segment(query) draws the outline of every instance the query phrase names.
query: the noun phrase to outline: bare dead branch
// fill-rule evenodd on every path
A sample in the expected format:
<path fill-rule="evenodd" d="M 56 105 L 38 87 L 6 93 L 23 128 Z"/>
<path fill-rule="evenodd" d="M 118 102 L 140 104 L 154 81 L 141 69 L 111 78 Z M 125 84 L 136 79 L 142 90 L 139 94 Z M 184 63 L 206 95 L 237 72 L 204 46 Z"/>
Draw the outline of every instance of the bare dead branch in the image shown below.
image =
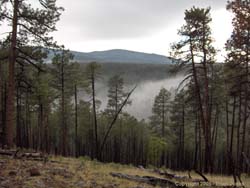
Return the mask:
<path fill-rule="evenodd" d="M 100 152 L 100 157 L 102 153 L 106 142 L 110 132 L 117 119 L 123 108 L 127 103 L 129 98 L 136 88 L 138 86 L 135 86 L 127 95 L 126 99 L 123 102 L 121 106 L 115 115 L 113 119 L 108 127 L 109 127 L 105 135 L 101 145 Z"/>

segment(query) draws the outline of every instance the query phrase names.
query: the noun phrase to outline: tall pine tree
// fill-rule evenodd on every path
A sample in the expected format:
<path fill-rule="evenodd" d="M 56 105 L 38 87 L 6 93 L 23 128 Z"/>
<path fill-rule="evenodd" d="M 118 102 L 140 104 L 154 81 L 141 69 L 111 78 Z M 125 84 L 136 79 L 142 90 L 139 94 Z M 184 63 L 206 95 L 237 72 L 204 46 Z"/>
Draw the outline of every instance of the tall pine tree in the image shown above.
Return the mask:
<path fill-rule="evenodd" d="M 53 39 L 48 34 L 56 30 L 55 25 L 59 19 L 62 8 L 56 6 L 56 0 L 39 0 L 39 8 L 33 8 L 29 1 L 25 0 L 6 0 L 1 2 L 1 7 L 4 11 L 0 11 L 0 21 L 2 20 L 6 22 L 11 27 L 11 31 L 8 38 L 10 43 L 9 52 L 8 59 L 9 57 L 8 80 L 7 98 L 6 113 L 6 144 L 10 147 L 14 147 L 14 138 L 15 102 L 15 63 L 21 61 L 19 60 L 24 60 L 25 63 L 35 65 L 34 61 L 37 59 L 33 55 L 28 53 L 24 48 L 28 46 L 34 46 L 33 51 L 39 49 L 41 45 L 46 47 L 53 46 Z"/>

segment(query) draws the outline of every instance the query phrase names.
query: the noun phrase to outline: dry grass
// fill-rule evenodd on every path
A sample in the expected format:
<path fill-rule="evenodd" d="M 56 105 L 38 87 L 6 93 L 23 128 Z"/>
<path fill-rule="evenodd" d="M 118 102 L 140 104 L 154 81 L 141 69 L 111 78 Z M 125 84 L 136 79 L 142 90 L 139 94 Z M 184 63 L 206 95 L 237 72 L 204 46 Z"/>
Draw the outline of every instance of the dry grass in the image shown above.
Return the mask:
<path fill-rule="evenodd" d="M 135 188 L 139 186 L 141 187 L 152 188 L 153 186 L 141 184 L 136 182 L 121 179 L 110 176 L 110 172 L 114 172 L 133 175 L 162 177 L 159 174 L 155 173 L 151 170 L 141 169 L 128 165 L 123 165 L 111 163 L 107 164 L 100 163 L 96 161 L 91 161 L 84 158 L 78 158 L 80 159 L 56 157 L 51 158 L 52 162 L 45 163 L 41 162 L 23 160 L 19 160 L 4 158 L 0 156 L 0 188 L 4 187 L 7 188 Z M 218 185 L 233 185 L 233 179 L 232 177 L 213 175 L 206 175 L 210 181 Z M 41 174 L 40 176 L 31 177 L 28 170 L 32 168 L 38 168 Z M 250 178 L 243 175 L 242 179 L 247 188 L 250 188 Z M 171 172 L 174 173 L 183 176 L 187 176 L 187 172 Z M 194 178 L 200 179 L 199 175 L 191 172 L 191 176 Z M 196 184 L 192 185 L 196 187 Z M 14 174 L 9 173 L 14 172 Z"/>
<path fill-rule="evenodd" d="M 153 175 L 145 171 L 139 170 L 137 168 L 124 165 L 124 166 L 117 164 L 103 164 L 95 161 L 91 161 L 83 159 L 63 158 L 62 157 L 52 158 L 53 163 L 49 162 L 45 164 L 41 162 L 22 160 L 9 159 L 0 157 L 0 188 L 4 187 L 7 188 L 114 188 L 134 188 L 138 186 L 150 188 L 153 187 L 149 185 L 145 185 L 131 181 L 112 177 L 109 173 L 112 172 L 120 172 L 129 174 L 134 175 Z M 31 177 L 28 170 L 32 168 L 38 168 L 41 174 L 40 176 Z M 14 175 L 10 175 L 11 171 L 15 173 Z"/>
<path fill-rule="evenodd" d="M 210 182 L 212 182 L 217 185 L 223 186 L 227 186 L 234 185 L 234 181 L 233 176 L 220 175 L 216 174 L 217 175 L 211 174 L 204 174 Z M 241 174 L 241 179 L 243 183 L 243 184 L 246 188 L 250 188 L 250 176 L 245 174 L 243 174 L 242 176 Z M 176 174 L 182 176 L 188 176 L 188 171 L 178 171 L 178 172 L 170 170 L 167 170 L 168 172 Z M 190 173 L 190 174 L 193 179 L 201 179 L 201 178 L 197 173 L 193 172 Z M 237 186 L 241 186 L 241 185 L 238 181 Z"/>
<path fill-rule="evenodd" d="M 207 175 L 208 179 L 213 182 L 215 182 L 220 185 L 234 185 L 234 181 L 232 176 L 215 175 L 214 175 Z M 241 178 L 243 183 L 246 187 L 246 188 L 250 188 L 250 177 L 247 177 L 244 173 Z M 237 185 L 241 186 L 240 185 L 239 182 Z"/>

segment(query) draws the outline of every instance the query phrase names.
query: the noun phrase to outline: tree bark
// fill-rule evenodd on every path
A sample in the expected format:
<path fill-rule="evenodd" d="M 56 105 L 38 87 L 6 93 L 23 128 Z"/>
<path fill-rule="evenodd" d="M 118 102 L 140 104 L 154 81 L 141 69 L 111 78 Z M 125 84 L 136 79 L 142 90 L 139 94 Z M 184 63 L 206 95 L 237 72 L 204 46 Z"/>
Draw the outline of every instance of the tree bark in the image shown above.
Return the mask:
<path fill-rule="evenodd" d="M 243 156 L 242 153 L 244 153 L 245 147 L 246 128 L 247 124 L 248 114 L 248 109 L 247 111 L 248 105 L 248 82 L 249 78 L 248 80 L 249 72 L 249 45 L 247 45 L 246 59 L 245 68 L 245 75 L 246 79 L 245 90 L 245 94 L 244 109 L 244 113 L 243 128 L 242 133 L 243 131 L 242 139 L 241 156 L 241 160 L 239 161 L 243 161 Z M 250 31 L 248 30 L 247 37 L 248 42 L 250 38 Z M 240 164 L 240 168 L 242 171 L 243 167 L 243 162 Z"/>
<path fill-rule="evenodd" d="M 4 111 L 3 104 L 3 83 L 2 79 L 3 81 L 2 76 L 2 63 L 0 60 L 0 141 L 2 144 L 3 147 L 3 137 L 4 133 L 3 131 L 4 127 L 2 126 L 4 126 L 3 119 L 3 109 Z"/>
<path fill-rule="evenodd" d="M 239 98 L 239 102 L 238 113 L 238 119 L 237 134 L 237 163 L 239 166 L 240 162 L 240 136 L 241 120 L 241 115 L 242 101 L 241 86 L 240 84 L 239 96 L 240 94 Z"/>
<path fill-rule="evenodd" d="M 203 63 L 204 77 L 205 84 L 204 103 L 204 121 L 205 135 L 204 133 L 205 139 L 205 172 L 206 172 L 210 171 L 212 174 L 213 170 L 212 149 L 211 134 L 210 116 L 209 103 L 209 82 L 208 78 L 207 61 L 207 56 L 206 41 L 207 43 L 205 28 L 205 22 L 203 22 L 203 39 L 202 44 L 203 44 L 202 48 L 203 54 L 203 60 L 202 65 Z"/>
<path fill-rule="evenodd" d="M 77 90 L 77 86 L 76 83 L 74 89 L 76 90 L 74 91 L 75 97 L 75 157 L 78 157 L 79 152 L 78 149 L 78 107 L 77 103 L 78 99 L 77 92 L 78 92 Z"/>
<path fill-rule="evenodd" d="M 226 101 L 226 152 L 225 152 L 227 157 L 226 158 L 226 170 L 229 174 L 229 160 L 230 162 L 228 153 L 229 151 L 229 145 L 230 147 L 229 140 L 229 109 L 228 104 L 229 106 L 228 102 L 229 103 L 228 99 L 229 100 L 227 96 Z"/>
<path fill-rule="evenodd" d="M 233 156 L 232 153 L 233 153 L 233 149 L 234 137 L 235 118 L 236 104 L 236 96 L 234 96 L 233 107 L 232 121 L 231 126 L 231 135 L 230 142 L 230 146 L 229 150 L 232 156 Z"/>
<path fill-rule="evenodd" d="M 14 146 L 14 123 L 15 119 L 14 115 L 14 111 L 15 89 L 15 70 L 16 54 L 17 34 L 18 14 L 19 0 L 14 0 L 13 9 L 12 29 L 11 39 L 11 43 L 9 53 L 9 65 L 8 86 L 7 97 L 6 116 L 6 143 L 9 148 L 10 146 L 10 148 Z"/>
<path fill-rule="evenodd" d="M 195 86 L 195 92 L 198 99 L 198 105 L 200 113 L 201 118 L 201 122 L 203 130 L 203 134 L 205 139 L 205 148 L 208 148 L 207 136 L 208 136 L 206 131 L 207 129 L 206 119 L 204 113 L 202 102 L 200 90 L 199 86 L 197 73 L 195 65 L 193 49 L 193 45 L 191 37 L 189 40 L 190 45 L 191 59 L 192 66 L 192 70 Z M 208 149 L 205 149 L 205 171 L 208 171 L 208 161 L 206 159 L 209 152 L 208 153 Z"/>
<path fill-rule="evenodd" d="M 198 139 L 198 125 L 199 127 L 198 118 L 198 113 L 196 112 L 195 127 L 195 134 L 194 132 L 195 136 L 195 147 L 194 158 L 193 169 L 198 169 L 198 148 L 199 144 Z M 195 114 L 195 111 L 194 112 Z"/>
<path fill-rule="evenodd" d="M 66 156 L 67 152 L 66 153 L 67 144 L 67 140 L 66 142 L 67 137 L 66 128 L 67 124 L 66 126 L 65 109 L 65 80 L 64 76 L 65 78 L 64 71 L 65 71 L 64 68 L 64 62 L 63 58 L 64 58 L 62 55 L 61 70 L 61 110 L 62 120 L 61 118 L 62 126 L 62 138 L 61 151 L 63 156 Z"/>
<path fill-rule="evenodd" d="M 182 148 L 181 146 L 182 150 L 181 151 L 183 152 L 181 152 L 182 168 L 185 168 L 183 164 L 185 164 L 185 109 L 184 102 L 183 100 L 182 109 Z"/>
<path fill-rule="evenodd" d="M 20 128 L 21 124 L 21 100 L 20 102 L 21 98 L 20 83 L 20 81 L 16 81 L 19 83 L 17 83 L 16 96 L 16 146 L 18 147 L 22 147 L 21 140 L 21 126 Z"/>
<path fill-rule="evenodd" d="M 93 110 L 94 126 L 94 131 L 95 147 L 95 158 L 98 158 L 99 154 L 99 147 L 98 140 L 97 119 L 96 106 L 95 91 L 95 80 L 94 71 L 93 69 L 91 75 L 91 79 L 92 95 L 92 100 Z"/>

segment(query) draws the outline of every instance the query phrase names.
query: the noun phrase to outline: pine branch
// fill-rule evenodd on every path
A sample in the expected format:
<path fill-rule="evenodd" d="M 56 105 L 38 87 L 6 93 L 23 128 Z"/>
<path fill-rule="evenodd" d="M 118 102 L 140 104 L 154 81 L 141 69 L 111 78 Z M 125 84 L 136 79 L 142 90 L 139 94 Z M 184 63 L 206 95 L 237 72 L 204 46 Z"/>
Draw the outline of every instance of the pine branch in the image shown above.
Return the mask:
<path fill-rule="evenodd" d="M 26 31 L 32 34 L 33 36 L 38 38 L 48 46 L 49 46 L 53 45 L 50 43 L 41 36 L 33 31 L 25 25 L 21 23 L 18 23 L 18 25 L 23 27 Z"/>
<path fill-rule="evenodd" d="M 27 63 L 31 64 L 33 66 L 37 69 L 42 72 L 47 72 L 40 67 L 34 63 L 29 59 L 27 57 L 21 56 L 16 57 L 19 58 L 20 58 L 26 61 L 27 61 Z"/>

